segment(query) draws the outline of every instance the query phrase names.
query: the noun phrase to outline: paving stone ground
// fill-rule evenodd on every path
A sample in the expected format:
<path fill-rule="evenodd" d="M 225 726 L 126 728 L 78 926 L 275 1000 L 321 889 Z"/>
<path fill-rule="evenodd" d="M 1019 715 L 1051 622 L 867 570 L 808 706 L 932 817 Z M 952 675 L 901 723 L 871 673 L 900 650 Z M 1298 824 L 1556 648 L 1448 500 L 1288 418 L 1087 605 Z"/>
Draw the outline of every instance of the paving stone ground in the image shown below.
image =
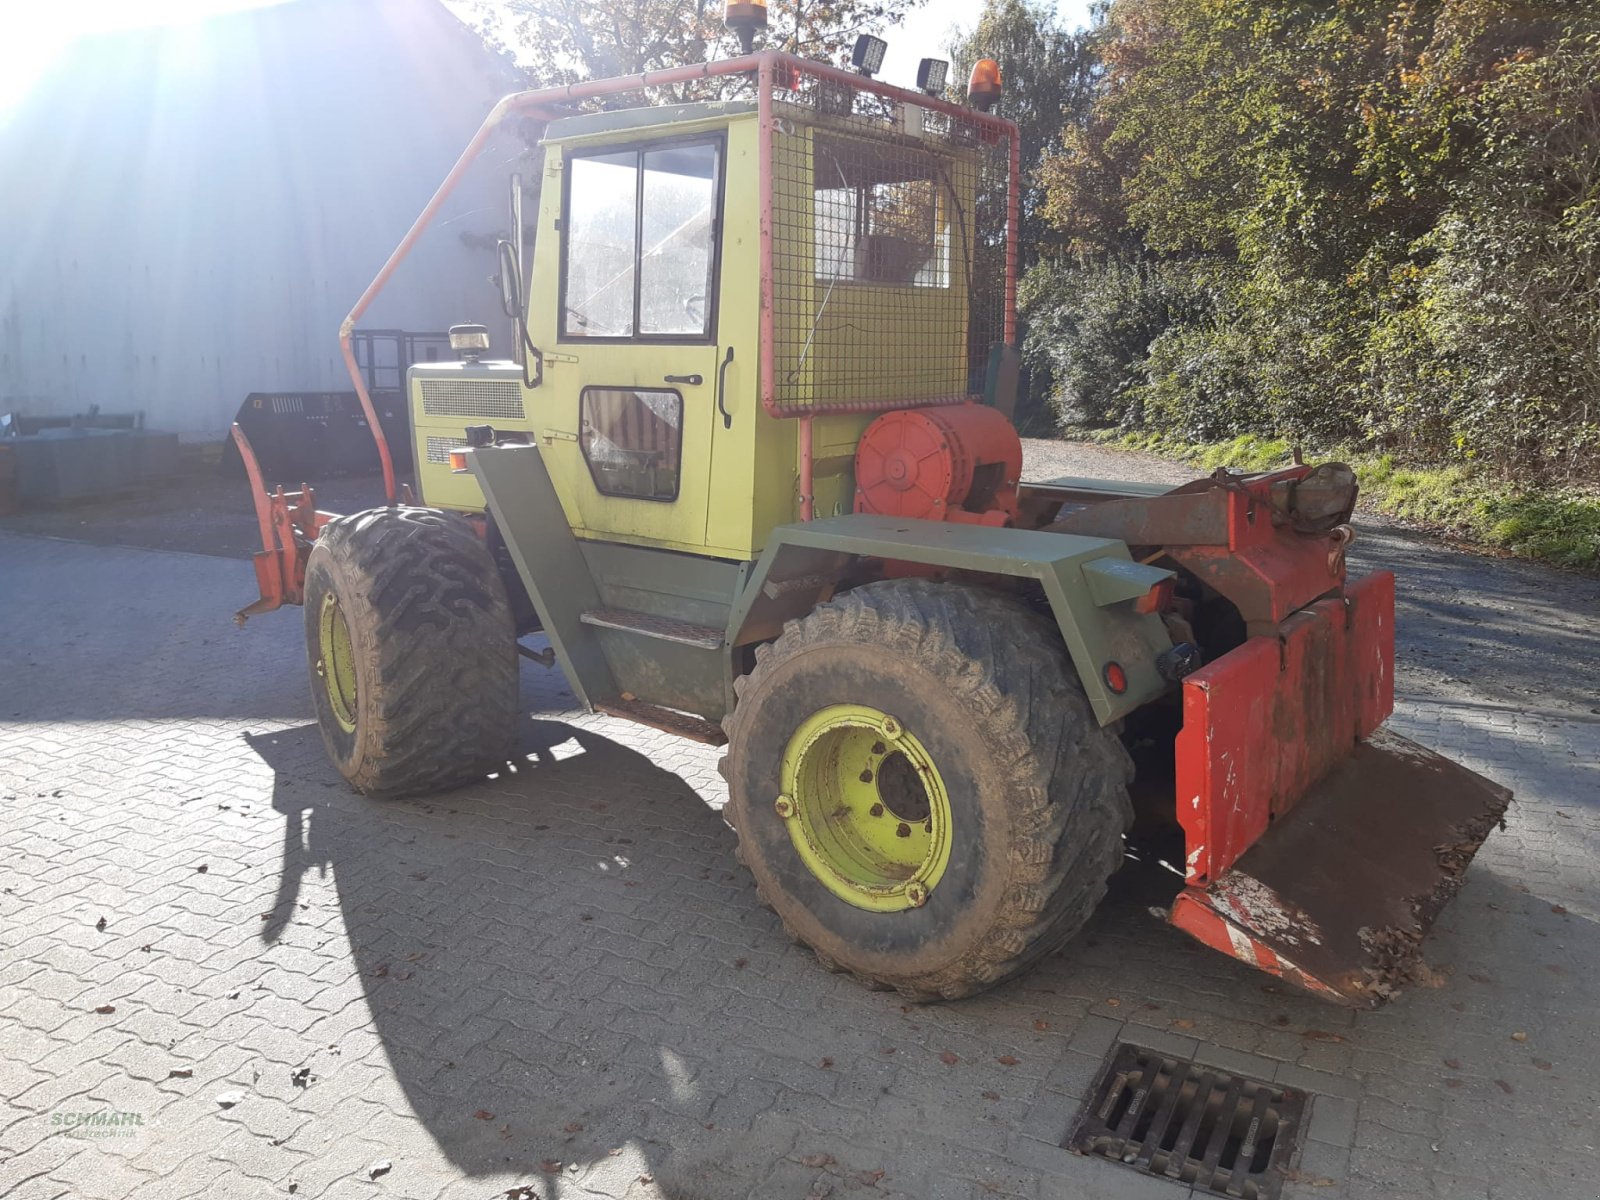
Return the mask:
<path fill-rule="evenodd" d="M 577 710 L 556 675 L 526 663 L 521 754 L 514 774 L 420 802 L 380 803 L 351 794 L 328 766 L 310 714 L 298 611 L 233 628 L 227 619 L 253 588 L 244 561 L 0 534 L 0 1196 L 29 1200 L 212 1197 L 644 1197 L 1171 1198 L 1185 1191 L 1058 1148 L 1105 1052 L 1117 1038 L 1305 1087 L 1318 1096 L 1292 1196 L 1372 1200 L 1589 1200 L 1600 1190 L 1596 1059 L 1600 1040 L 1600 722 L 1581 702 L 1593 693 L 1593 641 L 1545 614 L 1562 578 L 1500 576 L 1499 615 L 1552 649 L 1516 652 L 1485 684 L 1425 646 L 1403 665 L 1395 727 L 1516 789 L 1509 827 L 1489 840 L 1429 945 L 1440 982 L 1375 1013 L 1353 1014 L 1304 997 L 1192 943 L 1147 913 L 1152 878 L 1128 873 L 1086 932 L 1034 972 L 970 1002 L 917 1008 L 828 974 L 784 937 L 733 859 L 713 750 Z M 1450 572 L 1448 551 L 1406 547 L 1469 607 L 1480 590 Z M 119 1112 L 129 1124 L 74 1124 Z"/>

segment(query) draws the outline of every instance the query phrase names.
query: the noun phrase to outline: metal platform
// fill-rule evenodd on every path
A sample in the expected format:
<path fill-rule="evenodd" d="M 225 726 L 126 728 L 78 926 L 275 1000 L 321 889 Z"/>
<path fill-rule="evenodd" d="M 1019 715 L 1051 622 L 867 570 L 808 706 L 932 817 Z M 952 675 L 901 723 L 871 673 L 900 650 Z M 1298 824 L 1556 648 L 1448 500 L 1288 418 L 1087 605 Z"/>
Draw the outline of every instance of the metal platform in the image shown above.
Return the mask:
<path fill-rule="evenodd" d="M 634 633 L 659 640 L 711 650 L 719 649 L 724 643 L 723 631 L 708 627 L 634 611 L 614 608 L 600 608 L 583 612 L 580 617 L 581 623 L 595 627 Z"/>

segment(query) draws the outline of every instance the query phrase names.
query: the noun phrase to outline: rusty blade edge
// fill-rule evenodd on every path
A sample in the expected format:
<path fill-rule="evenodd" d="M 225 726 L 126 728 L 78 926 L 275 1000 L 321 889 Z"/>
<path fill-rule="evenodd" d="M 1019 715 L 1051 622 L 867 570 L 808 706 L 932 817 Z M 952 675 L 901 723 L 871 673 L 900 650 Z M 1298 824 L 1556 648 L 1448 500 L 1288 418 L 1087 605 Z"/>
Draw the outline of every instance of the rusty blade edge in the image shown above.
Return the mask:
<path fill-rule="evenodd" d="M 1496 788 L 1490 795 L 1486 809 L 1455 828 L 1456 839 L 1434 847 L 1441 873 L 1433 888 L 1406 898 L 1415 920 L 1411 928 L 1391 926 L 1375 930 L 1364 928 L 1358 934 L 1372 961 L 1362 966 L 1361 972 L 1329 983 L 1336 991 L 1374 1008 L 1395 998 L 1406 986 L 1423 981 L 1422 941 L 1444 908 L 1463 887 L 1465 873 L 1491 831 L 1505 826 L 1504 818 L 1512 798 L 1508 790 Z"/>

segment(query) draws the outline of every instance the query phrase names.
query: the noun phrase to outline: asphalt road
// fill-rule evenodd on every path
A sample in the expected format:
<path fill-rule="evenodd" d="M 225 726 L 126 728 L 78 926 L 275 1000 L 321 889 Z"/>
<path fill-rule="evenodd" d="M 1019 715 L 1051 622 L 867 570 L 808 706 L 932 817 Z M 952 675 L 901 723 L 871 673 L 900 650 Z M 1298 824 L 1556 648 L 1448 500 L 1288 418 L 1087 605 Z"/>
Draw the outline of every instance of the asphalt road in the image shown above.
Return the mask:
<path fill-rule="evenodd" d="M 0 530 L 29 535 L 63 538 L 100 545 L 176 551 L 231 558 L 246 558 L 261 546 L 252 500 L 244 477 L 222 467 L 183 474 L 163 487 L 97 501 L 72 504 L 48 510 L 28 511 L 0 519 Z M 315 484 L 317 506 L 327 512 L 353 512 L 383 503 L 381 476 L 338 477 Z M 298 481 L 284 485 L 290 490 L 299 486 Z"/>

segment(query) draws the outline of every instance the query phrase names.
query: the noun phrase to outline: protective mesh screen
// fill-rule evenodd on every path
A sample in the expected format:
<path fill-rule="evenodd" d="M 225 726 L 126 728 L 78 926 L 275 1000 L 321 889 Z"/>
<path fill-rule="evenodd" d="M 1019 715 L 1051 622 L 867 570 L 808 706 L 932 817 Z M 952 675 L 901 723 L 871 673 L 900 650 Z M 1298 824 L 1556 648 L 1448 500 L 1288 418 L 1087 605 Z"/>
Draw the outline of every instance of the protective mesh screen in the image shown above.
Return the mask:
<path fill-rule="evenodd" d="M 773 248 L 773 405 L 782 414 L 887 408 L 956 401 L 982 392 L 990 349 L 1005 338 L 1009 142 L 978 122 L 877 96 L 828 79 L 797 72 L 781 76 L 774 107 L 772 194 Z"/>

